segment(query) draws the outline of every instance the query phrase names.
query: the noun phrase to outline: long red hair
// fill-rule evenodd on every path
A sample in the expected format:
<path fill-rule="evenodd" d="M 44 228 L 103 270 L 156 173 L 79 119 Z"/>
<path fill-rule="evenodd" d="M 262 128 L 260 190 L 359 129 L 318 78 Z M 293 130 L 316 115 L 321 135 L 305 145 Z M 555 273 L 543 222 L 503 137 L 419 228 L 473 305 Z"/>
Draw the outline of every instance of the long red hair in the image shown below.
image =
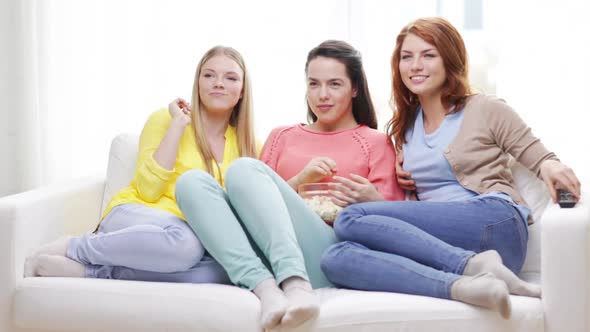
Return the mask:
<path fill-rule="evenodd" d="M 436 47 L 443 61 L 446 73 L 446 79 L 441 92 L 441 101 L 445 109 L 451 109 L 450 114 L 463 109 L 468 96 L 472 94 L 468 79 L 468 67 L 467 54 L 464 42 L 458 31 L 445 19 L 438 17 L 417 19 L 405 26 L 397 36 L 395 48 L 391 60 L 392 84 L 392 95 L 390 103 L 394 111 L 393 116 L 388 122 L 386 127 L 387 133 L 395 142 L 398 149 L 406 142 L 405 137 L 406 130 L 413 125 L 419 104 L 418 97 L 405 86 L 400 75 L 399 66 L 403 42 L 409 33 L 417 36 L 426 42 Z"/>

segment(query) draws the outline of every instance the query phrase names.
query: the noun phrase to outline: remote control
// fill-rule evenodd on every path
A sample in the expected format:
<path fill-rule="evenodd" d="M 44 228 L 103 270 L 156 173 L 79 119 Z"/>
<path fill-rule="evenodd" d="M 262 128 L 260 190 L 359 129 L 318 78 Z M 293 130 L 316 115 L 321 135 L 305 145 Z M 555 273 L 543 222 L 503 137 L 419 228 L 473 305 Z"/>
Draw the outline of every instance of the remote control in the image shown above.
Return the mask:
<path fill-rule="evenodd" d="M 559 204 L 561 208 L 571 208 L 575 206 L 576 202 L 574 195 L 570 192 L 564 189 L 557 189 L 558 200 L 558 204 Z"/>

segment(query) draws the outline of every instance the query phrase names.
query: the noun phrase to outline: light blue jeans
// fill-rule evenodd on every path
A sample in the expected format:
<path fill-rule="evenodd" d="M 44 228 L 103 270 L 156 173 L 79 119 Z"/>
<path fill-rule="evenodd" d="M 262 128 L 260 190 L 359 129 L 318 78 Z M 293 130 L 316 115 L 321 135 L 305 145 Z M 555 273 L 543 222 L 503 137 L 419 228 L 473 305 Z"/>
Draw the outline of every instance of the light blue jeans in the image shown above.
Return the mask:
<path fill-rule="evenodd" d="M 325 224 L 320 217 L 313 212 L 300 197 L 284 180 L 265 164 L 253 158 L 239 158 L 233 162 L 227 170 L 225 179 L 226 191 L 206 172 L 199 170 L 189 171 L 178 177 L 175 196 L 181 211 L 207 250 L 225 269 L 234 284 L 252 290 L 263 280 L 274 277 L 278 283 L 293 275 L 309 280 L 314 288 L 332 286 L 320 269 L 320 261 L 323 251 L 337 241 L 332 228 Z"/>
<path fill-rule="evenodd" d="M 229 279 L 221 266 L 210 257 L 205 255 L 205 251 L 199 240 L 185 221 L 173 214 L 138 204 L 124 204 L 116 207 L 103 219 L 96 233 L 89 232 L 79 237 L 72 238 L 68 244 L 66 256 L 86 266 L 86 276 L 95 278 L 152 281 L 204 283 L 208 282 L 221 283 L 229 283 Z"/>
<path fill-rule="evenodd" d="M 493 249 L 499 252 L 505 265 L 515 273 L 519 272 L 525 259 L 528 236 L 527 223 L 515 207 L 504 199 L 496 197 L 476 197 L 462 202 L 417 202 L 411 201 L 363 203 L 349 206 L 340 213 L 334 224 L 335 233 L 343 242 L 333 245 L 324 253 L 321 263 L 323 271 L 332 282 L 343 287 L 365 290 L 398 292 L 450 299 L 451 284 L 462 275 L 467 262 L 475 253 Z"/>

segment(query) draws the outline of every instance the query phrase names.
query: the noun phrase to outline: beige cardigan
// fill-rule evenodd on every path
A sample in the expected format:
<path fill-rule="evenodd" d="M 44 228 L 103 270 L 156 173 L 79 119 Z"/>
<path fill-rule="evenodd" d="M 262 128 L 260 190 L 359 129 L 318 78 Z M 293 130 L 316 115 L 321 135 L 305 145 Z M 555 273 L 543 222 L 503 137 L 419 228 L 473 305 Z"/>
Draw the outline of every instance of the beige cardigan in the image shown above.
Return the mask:
<path fill-rule="evenodd" d="M 540 140 L 533 135 L 530 128 L 525 124 L 515 111 L 502 100 L 495 97 L 478 94 L 468 98 L 464 111 L 461 127 L 456 137 L 444 152 L 458 180 L 465 188 L 481 194 L 497 191 L 509 194 L 518 204 L 526 205 L 519 192 L 515 189 L 514 182 L 508 163 L 510 154 L 519 162 L 538 176 L 540 175 L 540 166 L 543 161 L 550 159 L 558 160 L 555 154 L 547 150 Z M 533 222 L 529 216 L 529 223 Z"/>

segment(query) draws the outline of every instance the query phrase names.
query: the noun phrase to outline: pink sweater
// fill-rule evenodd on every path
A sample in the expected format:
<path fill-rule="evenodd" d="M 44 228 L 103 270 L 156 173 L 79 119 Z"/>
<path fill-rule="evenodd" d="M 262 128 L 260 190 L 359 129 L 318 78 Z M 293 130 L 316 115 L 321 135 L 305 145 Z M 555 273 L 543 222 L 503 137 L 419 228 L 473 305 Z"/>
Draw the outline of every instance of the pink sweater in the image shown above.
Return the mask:
<path fill-rule="evenodd" d="M 396 180 L 395 171 L 395 155 L 392 144 L 386 135 L 369 127 L 360 125 L 354 128 L 333 132 L 318 132 L 310 130 L 300 125 L 277 127 L 270 134 L 263 147 L 260 159 L 278 173 L 283 179 L 287 180 L 298 174 L 313 157 L 329 157 L 335 161 L 338 169 L 337 174 L 341 176 L 349 178 L 349 174 L 353 173 L 364 177 L 371 181 L 386 200 L 404 200 L 404 195 Z M 328 182 L 332 179 L 328 177 L 321 182 Z"/>

